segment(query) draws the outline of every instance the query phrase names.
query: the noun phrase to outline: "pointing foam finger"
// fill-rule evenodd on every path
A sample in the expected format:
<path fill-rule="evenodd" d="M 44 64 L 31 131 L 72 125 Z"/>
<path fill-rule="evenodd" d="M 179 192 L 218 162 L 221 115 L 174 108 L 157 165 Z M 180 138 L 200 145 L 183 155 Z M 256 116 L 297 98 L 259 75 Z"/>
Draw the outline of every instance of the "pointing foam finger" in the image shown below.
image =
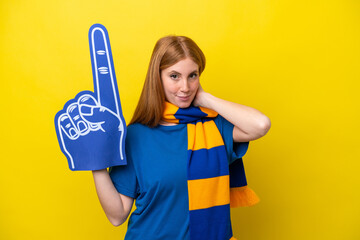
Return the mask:
<path fill-rule="evenodd" d="M 110 43 L 107 31 L 105 27 L 99 24 L 94 24 L 89 31 L 89 36 L 90 50 L 92 65 L 94 84 L 94 90 L 97 97 L 97 101 L 100 105 L 105 107 L 109 109 L 113 112 L 119 115 L 120 113 L 120 102 L 118 94 L 116 79 Z"/>

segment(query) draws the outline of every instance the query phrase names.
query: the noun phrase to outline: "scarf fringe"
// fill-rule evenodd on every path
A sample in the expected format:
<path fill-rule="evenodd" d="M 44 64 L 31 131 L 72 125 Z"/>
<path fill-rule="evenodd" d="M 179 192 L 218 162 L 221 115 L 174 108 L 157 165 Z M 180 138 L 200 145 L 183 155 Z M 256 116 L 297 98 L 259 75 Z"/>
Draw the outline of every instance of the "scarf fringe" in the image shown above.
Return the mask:
<path fill-rule="evenodd" d="M 231 208 L 242 207 L 247 207 L 252 206 L 258 203 L 260 200 L 256 194 L 252 189 L 247 186 L 242 186 L 244 187 L 231 188 L 230 191 L 230 206 Z"/>

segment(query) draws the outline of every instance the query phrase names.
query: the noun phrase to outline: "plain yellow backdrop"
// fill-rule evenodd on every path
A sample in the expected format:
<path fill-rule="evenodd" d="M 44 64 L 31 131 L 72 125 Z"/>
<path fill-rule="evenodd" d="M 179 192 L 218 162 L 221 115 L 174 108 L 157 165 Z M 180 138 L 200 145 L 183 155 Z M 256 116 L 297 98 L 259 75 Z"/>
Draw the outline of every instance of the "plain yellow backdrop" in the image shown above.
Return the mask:
<path fill-rule="evenodd" d="M 0 66 L 1 92 L 0 239 L 123 239 L 127 224 L 115 228 L 108 222 L 97 198 L 91 172 L 71 172 L 57 142 L 53 118 L 67 101 L 83 90 L 93 90 L 87 31 L 93 23 L 101 23 L 108 28 L 124 116 L 129 122 L 140 94 L 151 53 L 156 40 L 167 34 L 185 35 L 194 39 L 207 56 L 207 65 L 201 79 L 204 89 L 216 96 L 258 109 L 271 119 L 272 127 L 266 136 L 252 142 L 244 159 L 249 184 L 261 198 L 261 202 L 253 207 L 232 210 L 233 228 L 237 239 L 257 240 L 338 239 L 347 240 L 360 239 L 360 183 L 359 122 L 360 38 L 360 2 L 355 0 L 306 0 L 298 1 L 276 0 L 246 0 L 223 1 L 196 0 L 74 1 L 9 0 L 0 2 Z"/>

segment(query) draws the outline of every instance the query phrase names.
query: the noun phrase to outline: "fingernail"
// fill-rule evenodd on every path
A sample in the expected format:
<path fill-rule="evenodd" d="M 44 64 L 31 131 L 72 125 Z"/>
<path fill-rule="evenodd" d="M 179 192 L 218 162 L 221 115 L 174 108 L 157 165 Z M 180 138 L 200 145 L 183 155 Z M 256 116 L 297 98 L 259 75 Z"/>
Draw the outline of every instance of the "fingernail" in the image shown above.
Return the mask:
<path fill-rule="evenodd" d="M 80 96 L 79 103 L 81 104 L 96 105 L 96 101 L 94 100 L 92 96 L 86 95 L 81 97 Z"/>
<path fill-rule="evenodd" d="M 85 123 L 83 121 L 79 121 L 78 124 L 77 124 L 80 131 L 81 132 L 82 132 L 86 131 L 87 128 Z"/>
<path fill-rule="evenodd" d="M 75 138 L 77 135 L 76 131 L 72 128 L 70 130 L 69 128 L 69 133 L 72 138 Z"/>
<path fill-rule="evenodd" d="M 93 107 L 92 107 L 85 105 L 81 105 L 80 108 L 81 113 L 86 116 L 91 116 L 93 113 Z"/>

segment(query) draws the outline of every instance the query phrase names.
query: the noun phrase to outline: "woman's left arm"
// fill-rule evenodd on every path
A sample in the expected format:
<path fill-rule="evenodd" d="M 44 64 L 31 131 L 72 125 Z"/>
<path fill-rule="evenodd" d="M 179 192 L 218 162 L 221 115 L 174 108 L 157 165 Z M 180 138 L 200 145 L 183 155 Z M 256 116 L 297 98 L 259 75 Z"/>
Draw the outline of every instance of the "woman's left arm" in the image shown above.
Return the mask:
<path fill-rule="evenodd" d="M 246 142 L 260 138 L 266 134 L 269 130 L 271 126 L 271 123 L 269 118 L 259 111 L 253 108 L 243 105 L 224 100 L 216 97 L 204 91 L 200 85 L 197 94 L 194 100 L 194 105 L 203 107 L 208 108 L 215 111 L 226 119 L 234 125 L 233 136 L 234 142 Z"/>

